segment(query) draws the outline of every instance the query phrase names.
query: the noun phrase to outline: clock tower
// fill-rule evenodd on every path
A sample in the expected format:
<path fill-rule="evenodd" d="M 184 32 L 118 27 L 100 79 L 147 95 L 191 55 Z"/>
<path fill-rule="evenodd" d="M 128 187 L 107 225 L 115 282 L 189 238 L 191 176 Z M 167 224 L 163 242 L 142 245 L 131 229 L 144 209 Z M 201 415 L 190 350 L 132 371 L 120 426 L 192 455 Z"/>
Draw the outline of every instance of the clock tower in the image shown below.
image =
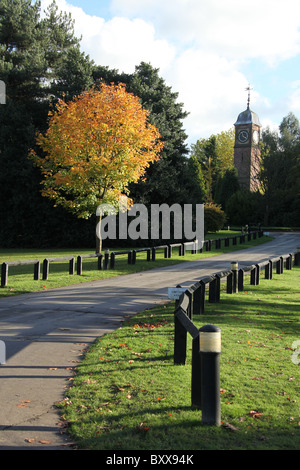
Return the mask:
<path fill-rule="evenodd" d="M 241 188 L 250 190 L 251 191 L 257 191 L 259 187 L 259 182 L 258 178 L 260 169 L 260 149 L 259 144 L 261 132 L 261 125 L 258 116 L 250 108 L 250 87 L 248 87 L 248 101 L 247 108 L 244 112 L 240 113 L 235 124 L 234 164 L 237 169 L 238 174 L 238 178 Z"/>

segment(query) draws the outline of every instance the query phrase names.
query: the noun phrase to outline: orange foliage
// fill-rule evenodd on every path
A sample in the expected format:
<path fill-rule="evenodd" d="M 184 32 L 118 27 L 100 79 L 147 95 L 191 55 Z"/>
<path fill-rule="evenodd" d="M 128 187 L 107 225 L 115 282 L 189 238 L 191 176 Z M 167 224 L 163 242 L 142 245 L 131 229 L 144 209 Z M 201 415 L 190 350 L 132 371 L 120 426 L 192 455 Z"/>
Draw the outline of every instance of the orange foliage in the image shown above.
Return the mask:
<path fill-rule="evenodd" d="M 76 97 L 68 103 L 60 99 L 55 110 L 49 113 L 49 127 L 45 134 L 37 135 L 37 143 L 44 155 L 40 156 L 32 149 L 29 156 L 41 170 L 43 177 L 43 195 L 72 210 L 80 217 L 89 217 L 101 203 L 115 204 L 121 195 L 127 192 L 128 184 L 136 181 L 143 176 L 150 163 L 160 158 L 160 153 L 164 145 L 155 126 L 149 122 L 148 112 L 142 108 L 139 98 L 127 92 L 124 85 L 107 85 L 102 83 L 99 89 L 93 88 Z"/>

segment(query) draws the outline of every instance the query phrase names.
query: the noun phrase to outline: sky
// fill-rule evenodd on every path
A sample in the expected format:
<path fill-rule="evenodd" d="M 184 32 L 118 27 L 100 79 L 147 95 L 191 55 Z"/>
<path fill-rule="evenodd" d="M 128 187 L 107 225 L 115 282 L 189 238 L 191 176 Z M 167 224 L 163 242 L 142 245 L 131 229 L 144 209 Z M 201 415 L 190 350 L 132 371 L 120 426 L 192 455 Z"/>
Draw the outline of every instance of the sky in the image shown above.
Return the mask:
<path fill-rule="evenodd" d="M 75 36 L 82 37 L 81 48 L 97 64 L 117 69 L 121 72 L 133 73 L 137 65 L 144 61 L 159 69 L 159 74 L 178 96 L 178 100 L 189 114 L 182 123 L 188 137 L 187 145 L 195 144 L 199 140 L 232 128 L 240 112 L 246 110 L 248 97 L 247 86 L 252 87 L 250 108 L 258 114 L 262 126 L 277 129 L 283 118 L 291 111 L 300 120 L 300 0 L 252 0 L 248 2 L 237 0 L 55 0 L 61 11 L 70 12 L 75 22 Z M 52 0 L 41 0 L 43 11 Z"/>

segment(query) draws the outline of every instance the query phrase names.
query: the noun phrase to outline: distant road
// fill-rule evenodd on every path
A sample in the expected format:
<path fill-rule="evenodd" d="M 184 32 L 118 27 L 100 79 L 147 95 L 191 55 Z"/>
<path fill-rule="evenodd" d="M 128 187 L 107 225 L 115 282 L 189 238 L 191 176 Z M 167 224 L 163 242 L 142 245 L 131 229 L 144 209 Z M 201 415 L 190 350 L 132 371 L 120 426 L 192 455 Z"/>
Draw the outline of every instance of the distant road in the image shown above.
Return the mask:
<path fill-rule="evenodd" d="M 240 265 L 248 265 L 276 256 L 293 252 L 300 246 L 300 233 L 273 233 L 275 239 L 268 243 L 247 249 L 163 268 L 50 290 L 0 299 L 0 339 L 6 343 L 7 364 L 0 366 L 1 385 L 0 390 L 0 449 L 63 449 L 62 445 L 70 441 L 59 434 L 57 425 L 58 415 L 52 403 L 63 398 L 64 388 L 72 375 L 70 368 L 75 367 L 85 348 L 101 336 L 118 328 L 127 316 L 168 301 L 168 287 L 174 287 L 178 284 L 188 287 L 207 274 L 230 268 L 230 261 L 238 261 Z"/>

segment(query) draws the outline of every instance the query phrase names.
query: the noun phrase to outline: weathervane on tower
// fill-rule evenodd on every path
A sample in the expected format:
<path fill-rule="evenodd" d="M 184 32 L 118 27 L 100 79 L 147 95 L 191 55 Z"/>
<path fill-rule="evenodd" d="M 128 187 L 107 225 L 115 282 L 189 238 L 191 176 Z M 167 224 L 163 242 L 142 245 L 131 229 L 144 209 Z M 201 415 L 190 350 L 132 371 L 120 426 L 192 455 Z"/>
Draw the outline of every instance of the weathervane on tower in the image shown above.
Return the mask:
<path fill-rule="evenodd" d="M 247 105 L 247 109 L 250 109 L 250 94 L 251 90 L 252 90 L 254 89 L 250 87 L 250 83 L 247 88 L 246 87 L 245 91 L 248 91 L 248 98 Z"/>

